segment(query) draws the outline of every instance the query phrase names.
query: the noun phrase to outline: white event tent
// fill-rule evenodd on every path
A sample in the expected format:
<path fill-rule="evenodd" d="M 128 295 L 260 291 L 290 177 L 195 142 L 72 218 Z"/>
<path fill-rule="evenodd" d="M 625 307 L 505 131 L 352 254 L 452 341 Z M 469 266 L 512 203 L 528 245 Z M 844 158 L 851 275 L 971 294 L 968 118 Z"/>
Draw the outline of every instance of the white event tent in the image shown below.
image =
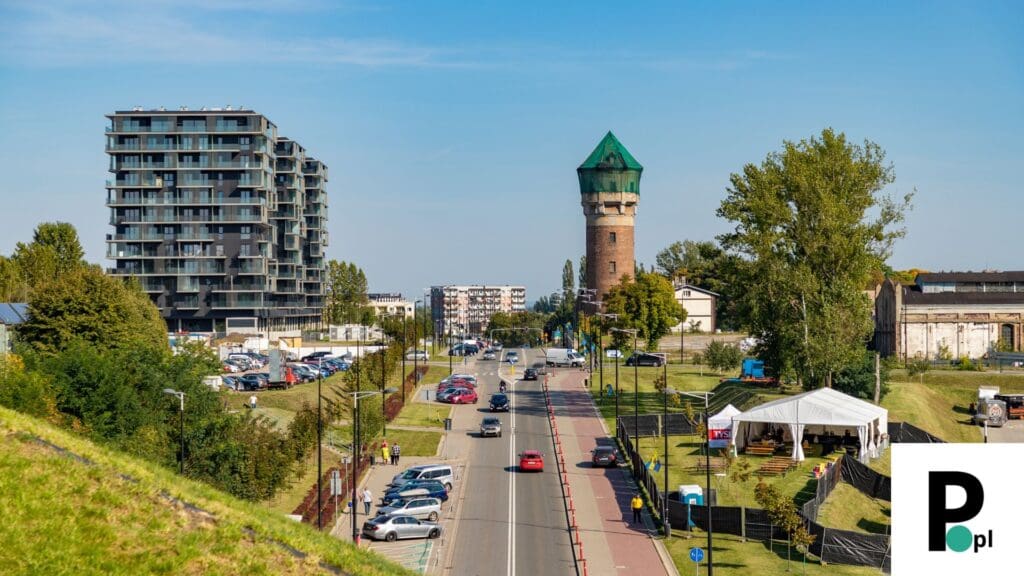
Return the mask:
<path fill-rule="evenodd" d="M 728 404 L 721 412 L 709 417 L 708 422 L 709 440 L 711 448 L 724 448 L 732 443 L 732 418 L 742 412 L 731 404 Z"/>
<path fill-rule="evenodd" d="M 876 457 L 882 435 L 887 433 L 887 410 L 865 401 L 828 388 L 824 388 L 766 403 L 732 417 L 732 438 L 739 450 L 746 445 L 747 436 L 755 431 L 751 424 L 776 425 L 788 424 L 794 447 L 792 456 L 794 460 L 804 461 L 802 440 L 805 430 L 809 433 L 822 433 L 842 428 L 849 429 L 856 428 L 860 444 L 860 460 L 866 462 L 869 456 Z"/>

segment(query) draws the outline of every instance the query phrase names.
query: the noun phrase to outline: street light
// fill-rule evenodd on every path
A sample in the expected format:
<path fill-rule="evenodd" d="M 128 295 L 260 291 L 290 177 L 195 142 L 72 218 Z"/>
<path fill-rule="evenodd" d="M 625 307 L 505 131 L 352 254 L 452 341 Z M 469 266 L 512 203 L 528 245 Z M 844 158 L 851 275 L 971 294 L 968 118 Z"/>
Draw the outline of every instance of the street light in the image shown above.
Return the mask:
<path fill-rule="evenodd" d="M 708 572 L 709 576 L 713 575 L 712 550 L 712 534 L 713 530 L 712 526 L 710 492 L 711 488 L 710 471 L 710 441 L 709 418 L 709 398 L 715 393 L 710 391 L 696 392 L 677 391 L 670 389 L 666 386 L 666 391 L 677 394 L 704 399 L 705 448 L 706 461 L 705 465 L 706 471 L 706 487 L 705 500 L 707 516 L 707 522 Z"/>
<path fill-rule="evenodd" d="M 638 423 L 639 408 L 638 405 L 638 373 L 639 355 L 637 351 L 637 341 L 638 329 L 612 328 L 613 331 L 628 333 L 632 333 L 634 338 L 633 356 L 634 362 L 634 441 L 639 450 Z M 616 381 L 618 376 L 618 365 L 616 362 Z"/>
<path fill-rule="evenodd" d="M 351 505 L 352 509 L 352 535 L 353 541 L 357 546 L 360 542 L 357 520 L 357 490 L 359 463 L 361 456 L 361 449 L 358 404 L 358 399 L 380 394 L 387 394 L 397 392 L 396 388 L 391 387 L 381 391 L 375 390 L 344 392 L 339 393 L 353 397 L 353 448 L 354 456 L 353 460 L 352 491 Z M 318 479 L 318 494 L 322 493 Z"/>
<path fill-rule="evenodd" d="M 598 339 L 599 343 L 599 386 L 601 397 L 602 399 L 604 394 L 603 377 L 604 352 L 603 345 L 604 326 L 601 323 L 601 333 Z M 594 315 L 602 318 L 617 319 L 619 315 L 610 313 L 598 313 Z M 616 398 L 616 429 L 618 425 L 618 399 Z M 617 360 L 618 356 L 616 356 L 616 371 L 617 369 Z M 616 396 L 618 392 L 617 385 L 616 387 Z"/>
<path fill-rule="evenodd" d="M 169 388 L 163 389 L 163 393 L 171 395 L 177 396 L 179 400 L 179 426 L 180 448 L 180 460 L 179 471 L 181 475 L 184 475 L 184 399 L 186 393 Z"/>
<path fill-rule="evenodd" d="M 664 442 L 663 450 L 664 456 L 664 488 L 661 494 L 663 511 L 662 516 L 665 536 L 667 538 L 671 536 L 671 530 L 668 513 L 668 465 L 669 463 L 667 419 L 668 413 L 668 385 L 667 362 L 663 366 L 664 371 L 663 376 L 664 380 L 663 385 L 663 410 L 662 427 Z"/>

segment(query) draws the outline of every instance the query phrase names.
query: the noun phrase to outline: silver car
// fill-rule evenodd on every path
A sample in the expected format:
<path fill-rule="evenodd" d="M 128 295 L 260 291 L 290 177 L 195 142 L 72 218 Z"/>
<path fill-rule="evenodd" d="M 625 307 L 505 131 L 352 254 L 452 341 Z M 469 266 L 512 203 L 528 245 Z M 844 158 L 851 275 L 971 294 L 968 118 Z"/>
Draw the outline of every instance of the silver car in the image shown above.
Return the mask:
<path fill-rule="evenodd" d="M 425 519 L 431 522 L 436 522 L 440 516 L 441 508 L 441 501 L 436 498 L 412 498 L 395 501 L 389 506 L 379 508 L 377 512 L 379 516 L 393 516 L 400 515 L 411 516 L 420 519 Z"/>
<path fill-rule="evenodd" d="M 502 435 L 502 429 L 500 419 L 492 417 L 487 417 L 482 420 L 480 427 L 480 437 L 492 436 L 501 437 Z"/>
<path fill-rule="evenodd" d="M 364 523 L 362 529 L 363 536 L 374 540 L 394 541 L 398 539 L 415 538 L 439 538 L 442 532 L 442 527 L 437 523 L 422 521 L 407 515 L 397 515 L 395 516 L 380 516 Z"/>

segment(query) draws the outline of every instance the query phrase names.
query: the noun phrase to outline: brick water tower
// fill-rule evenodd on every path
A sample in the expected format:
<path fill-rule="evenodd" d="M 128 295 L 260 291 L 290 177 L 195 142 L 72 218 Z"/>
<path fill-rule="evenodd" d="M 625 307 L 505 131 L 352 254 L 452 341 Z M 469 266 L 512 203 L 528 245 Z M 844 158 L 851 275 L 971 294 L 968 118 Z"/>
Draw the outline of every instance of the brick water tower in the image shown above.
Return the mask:
<path fill-rule="evenodd" d="M 583 210 L 586 220 L 586 287 L 597 291 L 596 300 L 601 301 L 609 289 L 620 282 L 623 275 L 633 276 L 635 267 L 634 250 L 634 220 L 639 200 L 639 182 L 643 168 L 612 133 L 608 132 L 591 154 L 577 169 Z"/>

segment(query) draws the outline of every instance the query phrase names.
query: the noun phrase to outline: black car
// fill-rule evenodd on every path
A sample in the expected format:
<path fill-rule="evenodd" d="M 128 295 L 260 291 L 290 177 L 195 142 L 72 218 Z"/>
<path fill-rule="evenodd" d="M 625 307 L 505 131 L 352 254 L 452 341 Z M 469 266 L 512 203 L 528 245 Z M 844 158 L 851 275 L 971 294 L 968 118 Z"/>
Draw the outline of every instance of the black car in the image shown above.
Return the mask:
<path fill-rule="evenodd" d="M 592 466 L 596 467 L 601 466 L 613 467 L 617 466 L 617 457 L 615 449 L 610 446 L 599 446 L 592 451 Z"/>
<path fill-rule="evenodd" d="M 492 394 L 489 404 L 491 412 L 502 411 L 510 411 L 510 405 L 508 397 L 506 394 Z"/>
<path fill-rule="evenodd" d="M 528 368 L 524 370 L 523 376 L 523 380 L 538 380 L 538 373 L 536 369 L 532 368 Z"/>
<path fill-rule="evenodd" d="M 628 357 L 625 363 L 626 366 L 632 366 L 635 364 L 638 366 L 649 366 L 660 367 L 666 362 L 664 357 L 651 354 L 642 353 L 638 354 L 635 353 Z"/>
<path fill-rule="evenodd" d="M 264 387 L 264 381 L 258 374 L 247 374 L 237 378 L 237 383 L 241 390 L 248 391 L 254 391 L 259 390 Z"/>
<path fill-rule="evenodd" d="M 306 362 L 317 362 L 322 358 L 331 355 L 331 351 L 317 351 L 312 353 L 301 358 L 301 361 Z"/>

